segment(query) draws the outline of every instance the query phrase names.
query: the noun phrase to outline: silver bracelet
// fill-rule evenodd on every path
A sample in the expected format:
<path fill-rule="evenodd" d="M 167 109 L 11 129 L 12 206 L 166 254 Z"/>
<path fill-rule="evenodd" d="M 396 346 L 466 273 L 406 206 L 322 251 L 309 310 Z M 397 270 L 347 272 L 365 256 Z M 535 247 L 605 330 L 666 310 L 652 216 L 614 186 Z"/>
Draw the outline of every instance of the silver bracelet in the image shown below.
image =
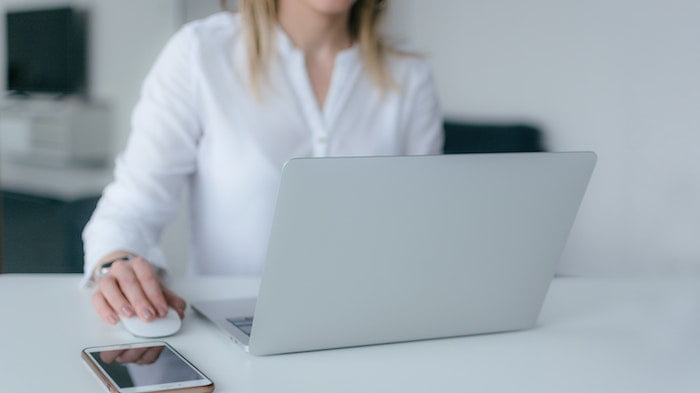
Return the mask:
<path fill-rule="evenodd" d="M 109 261 L 101 265 L 99 269 L 96 271 L 95 276 L 96 281 L 100 279 L 106 275 L 109 271 L 110 267 L 117 261 L 128 261 L 135 258 L 135 256 L 131 254 L 127 254 L 127 255 L 116 258 Z"/>

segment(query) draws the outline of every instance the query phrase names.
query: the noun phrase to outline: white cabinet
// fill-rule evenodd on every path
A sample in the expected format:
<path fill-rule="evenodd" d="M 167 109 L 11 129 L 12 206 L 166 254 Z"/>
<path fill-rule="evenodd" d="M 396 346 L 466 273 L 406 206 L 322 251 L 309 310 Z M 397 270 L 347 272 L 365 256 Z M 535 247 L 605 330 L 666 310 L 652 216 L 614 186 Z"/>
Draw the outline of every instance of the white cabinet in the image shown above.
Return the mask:
<path fill-rule="evenodd" d="M 28 99 L 8 101 L 0 106 L 0 155 L 3 160 L 57 166 L 87 165 L 96 166 L 103 165 L 110 160 L 111 119 L 108 107 L 104 105 L 80 101 L 43 100 Z"/>

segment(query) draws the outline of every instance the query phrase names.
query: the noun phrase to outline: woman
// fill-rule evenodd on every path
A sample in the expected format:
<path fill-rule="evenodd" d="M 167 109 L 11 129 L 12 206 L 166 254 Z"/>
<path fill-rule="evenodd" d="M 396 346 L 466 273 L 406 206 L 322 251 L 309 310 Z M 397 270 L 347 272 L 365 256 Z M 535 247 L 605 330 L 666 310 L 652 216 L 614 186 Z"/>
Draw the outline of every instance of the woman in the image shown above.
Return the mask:
<path fill-rule="evenodd" d="M 166 46 L 145 81 L 141 98 L 133 114 L 133 129 L 126 150 L 116 160 L 115 181 L 108 186 L 84 232 L 85 254 L 85 282 L 98 281 L 92 304 L 102 318 L 111 325 L 118 321 L 118 314 L 127 317 L 137 315 L 146 322 L 165 315 L 170 305 L 183 317 L 185 302 L 162 284 L 157 271 L 166 267 L 158 242 L 163 227 L 175 216 L 183 186 L 190 192 L 191 273 L 254 275 L 261 273 L 282 165 L 290 158 L 304 156 L 398 155 L 439 153 L 442 142 L 441 117 L 429 69 L 421 59 L 389 49 L 378 35 L 378 22 L 386 7 L 386 0 L 240 0 L 238 14 L 223 12 L 184 26 Z"/>

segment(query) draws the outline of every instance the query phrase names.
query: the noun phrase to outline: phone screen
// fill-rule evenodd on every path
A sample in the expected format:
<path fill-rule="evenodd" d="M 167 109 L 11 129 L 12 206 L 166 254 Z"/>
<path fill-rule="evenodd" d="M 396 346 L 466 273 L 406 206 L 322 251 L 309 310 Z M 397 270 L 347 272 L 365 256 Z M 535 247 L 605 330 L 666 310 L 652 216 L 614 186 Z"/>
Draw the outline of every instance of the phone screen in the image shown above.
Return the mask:
<path fill-rule="evenodd" d="M 206 378 L 182 359 L 167 346 L 160 344 L 123 349 L 98 350 L 89 352 L 91 357 L 109 376 L 120 388 L 136 388 L 149 386 L 191 381 L 206 380 Z"/>

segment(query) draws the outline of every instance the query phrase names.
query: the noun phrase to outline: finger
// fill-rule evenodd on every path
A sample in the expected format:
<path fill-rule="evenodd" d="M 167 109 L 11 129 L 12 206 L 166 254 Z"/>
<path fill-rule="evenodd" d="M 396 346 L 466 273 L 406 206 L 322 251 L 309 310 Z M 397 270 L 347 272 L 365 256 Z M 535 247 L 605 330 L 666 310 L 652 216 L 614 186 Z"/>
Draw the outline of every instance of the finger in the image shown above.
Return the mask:
<path fill-rule="evenodd" d="M 180 297 L 166 287 L 162 286 L 163 293 L 167 302 L 171 307 L 175 309 L 181 319 L 184 319 L 184 313 L 186 306 L 185 300 Z"/>
<path fill-rule="evenodd" d="M 116 324 L 119 320 L 117 315 L 107 301 L 104 296 L 100 291 L 96 291 L 92 297 L 92 302 L 95 309 L 104 321 L 112 325 Z"/>
<path fill-rule="evenodd" d="M 157 315 L 160 317 L 166 317 L 168 309 L 166 300 L 162 292 L 161 287 L 160 280 L 150 263 L 140 257 L 130 261 L 137 278 L 140 283 L 147 298 L 157 311 Z"/>
<path fill-rule="evenodd" d="M 157 347 L 150 347 L 139 359 L 137 363 L 140 364 L 151 364 L 155 362 L 157 360 L 161 353 L 164 347 L 163 346 L 159 346 Z"/>
<path fill-rule="evenodd" d="M 115 310 L 121 315 L 125 317 L 131 317 L 135 314 L 133 308 L 122 292 L 117 282 L 117 278 L 110 274 L 109 274 L 99 280 L 99 290 L 113 310 Z"/>
<path fill-rule="evenodd" d="M 136 363 L 140 358 L 146 351 L 149 347 L 143 347 L 139 348 L 132 348 L 127 350 L 115 359 L 121 363 Z"/>
<path fill-rule="evenodd" d="M 140 319 L 150 323 L 156 316 L 154 308 L 148 300 L 144 293 L 140 283 L 137 278 L 131 265 L 126 263 L 115 264 L 110 269 L 110 273 L 116 277 L 119 287 L 128 301 L 132 305 Z"/>

